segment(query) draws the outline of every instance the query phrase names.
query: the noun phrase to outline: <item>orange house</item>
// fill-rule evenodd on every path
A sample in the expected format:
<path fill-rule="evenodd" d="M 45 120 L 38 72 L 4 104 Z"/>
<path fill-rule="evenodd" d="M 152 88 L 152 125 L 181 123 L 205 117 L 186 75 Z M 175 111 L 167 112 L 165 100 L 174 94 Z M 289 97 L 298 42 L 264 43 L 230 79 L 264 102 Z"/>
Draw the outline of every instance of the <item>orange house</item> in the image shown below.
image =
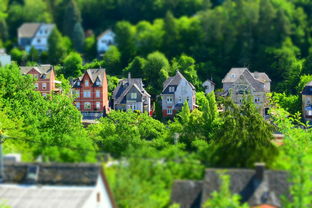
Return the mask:
<path fill-rule="evenodd" d="M 108 93 L 108 87 L 106 73 L 105 69 L 88 69 L 82 76 L 73 80 L 72 85 L 72 92 L 75 97 L 75 104 L 77 108 L 81 111 L 84 120 L 93 120 L 101 117 L 106 114 L 109 110 Z"/>
<path fill-rule="evenodd" d="M 21 73 L 27 75 L 25 74 L 31 75 L 35 78 L 37 79 L 35 85 L 35 89 L 36 91 L 40 91 L 43 96 L 45 96 L 53 92 L 59 91 L 58 87 L 57 89 L 56 87 L 56 83 L 62 83 L 60 82 L 55 80 L 56 75 L 55 72 L 54 67 L 51 65 L 39 65 L 41 66 L 21 67 L 20 66 Z"/>

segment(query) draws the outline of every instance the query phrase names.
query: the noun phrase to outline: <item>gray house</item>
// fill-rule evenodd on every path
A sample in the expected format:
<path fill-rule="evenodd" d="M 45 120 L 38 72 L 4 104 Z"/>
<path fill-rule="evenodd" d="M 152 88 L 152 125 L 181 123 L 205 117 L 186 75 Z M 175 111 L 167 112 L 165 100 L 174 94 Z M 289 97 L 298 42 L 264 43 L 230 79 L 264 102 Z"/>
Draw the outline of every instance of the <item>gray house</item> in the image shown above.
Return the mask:
<path fill-rule="evenodd" d="M 287 181 L 289 176 L 287 172 L 283 171 L 269 170 L 265 170 L 264 164 L 258 162 L 255 169 L 230 169 L 226 170 L 216 169 L 207 169 L 203 180 L 201 181 L 183 180 L 175 181 L 172 188 L 171 201 L 180 205 L 180 208 L 201 208 L 204 203 L 211 198 L 213 191 L 219 191 L 221 185 L 220 174 L 226 174 L 230 176 L 230 189 L 231 193 L 239 194 L 241 197 L 241 201 L 248 203 L 250 207 L 265 208 L 279 208 L 282 206 L 281 201 L 281 196 L 289 197 L 289 189 L 290 183 Z"/>
<path fill-rule="evenodd" d="M 185 101 L 187 101 L 189 105 L 189 107 L 191 111 L 196 107 L 195 102 L 196 104 L 196 93 L 195 88 L 191 83 L 187 81 L 183 75 L 178 71 L 177 71 L 175 76 L 171 77 L 168 78 L 163 84 L 163 90 L 161 95 L 162 101 L 162 113 L 163 117 L 171 117 L 175 115 L 178 111 L 180 111 Z"/>
<path fill-rule="evenodd" d="M 141 78 L 131 78 L 131 74 L 129 73 L 127 79 L 124 79 L 119 82 L 117 86 L 113 91 L 112 104 L 113 109 L 126 111 L 129 109 L 133 110 L 137 110 L 141 112 L 146 112 L 150 114 L 151 110 L 150 97 L 151 97 L 144 88 L 144 86 Z"/>

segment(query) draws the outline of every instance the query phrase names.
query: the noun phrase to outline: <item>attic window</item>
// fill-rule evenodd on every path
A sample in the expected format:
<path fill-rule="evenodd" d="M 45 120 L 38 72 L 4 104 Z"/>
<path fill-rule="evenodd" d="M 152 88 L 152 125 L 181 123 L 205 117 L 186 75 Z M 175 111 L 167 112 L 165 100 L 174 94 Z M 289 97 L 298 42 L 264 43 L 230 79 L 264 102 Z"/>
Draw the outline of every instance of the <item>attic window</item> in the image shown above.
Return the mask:
<path fill-rule="evenodd" d="M 77 81 L 77 85 L 80 86 L 80 81 Z"/>
<path fill-rule="evenodd" d="M 100 85 L 100 81 L 98 79 L 96 82 L 96 85 Z"/>
<path fill-rule="evenodd" d="M 231 74 L 231 78 L 235 78 L 237 76 L 235 74 Z"/>
<path fill-rule="evenodd" d="M 89 86 L 89 81 L 87 79 L 85 82 L 85 86 Z"/>
<path fill-rule="evenodd" d="M 172 87 L 169 87 L 169 92 L 174 92 L 174 89 L 176 88 Z"/>

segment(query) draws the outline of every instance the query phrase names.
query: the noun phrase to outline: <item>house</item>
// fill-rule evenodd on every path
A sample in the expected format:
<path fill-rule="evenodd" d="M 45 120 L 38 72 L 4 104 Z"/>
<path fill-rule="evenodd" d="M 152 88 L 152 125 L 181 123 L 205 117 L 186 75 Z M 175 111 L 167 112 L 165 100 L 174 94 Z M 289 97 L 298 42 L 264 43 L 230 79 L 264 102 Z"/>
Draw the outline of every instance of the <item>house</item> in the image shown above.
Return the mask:
<path fill-rule="evenodd" d="M 211 80 L 207 79 L 202 85 L 204 87 L 205 91 L 206 95 L 207 94 L 215 90 L 215 83 Z"/>
<path fill-rule="evenodd" d="M 108 113 L 109 109 L 108 96 L 108 87 L 106 73 L 105 69 L 88 69 L 82 76 L 73 80 L 72 85 L 72 91 L 75 97 L 76 95 L 75 103 L 76 107 L 81 111 L 84 120 L 92 120 L 97 119 Z"/>
<path fill-rule="evenodd" d="M 3 66 L 5 66 L 11 64 L 11 56 L 5 53 L 5 49 L 0 49 L 0 67 Z"/>
<path fill-rule="evenodd" d="M 0 194 L 1 202 L 11 207 L 17 208 L 28 207 L 62 208 L 117 208 L 116 204 L 106 178 L 103 168 L 100 164 L 72 163 L 12 163 L 10 164 L 5 164 L 2 178 L 2 182 L 0 185 Z"/>
<path fill-rule="evenodd" d="M 118 110 L 127 111 L 128 109 L 135 110 L 142 112 L 146 112 L 150 115 L 151 109 L 150 96 L 144 88 L 144 86 L 141 78 L 131 78 L 131 74 L 129 73 L 127 79 L 120 80 L 117 86 L 114 90 L 113 92 L 112 105 L 115 110 Z"/>
<path fill-rule="evenodd" d="M 162 102 L 162 113 L 163 117 L 173 117 L 177 112 L 181 110 L 184 103 L 186 101 L 188 102 L 190 110 L 192 111 L 196 106 L 196 93 L 195 88 L 191 83 L 187 81 L 183 75 L 178 71 L 177 71 L 175 76 L 171 77 L 168 78 L 163 84 L 163 90 L 161 94 Z"/>
<path fill-rule="evenodd" d="M 42 65 L 38 66 L 33 66 L 27 67 L 29 66 L 20 67 L 21 73 L 25 75 L 30 75 L 37 79 L 35 83 L 35 90 L 40 92 L 44 96 L 51 93 L 60 91 L 61 90 L 56 87 L 56 84 L 60 84 L 61 82 L 56 80 L 56 76 L 54 68 L 52 65 Z"/>
<path fill-rule="evenodd" d="M 98 54 L 100 54 L 106 52 L 108 50 L 109 46 L 115 43 L 115 34 L 112 30 L 108 29 L 102 33 L 97 37 L 97 50 Z"/>
<path fill-rule="evenodd" d="M 51 33 L 55 26 L 54 24 L 36 23 L 23 23 L 18 29 L 18 44 L 21 48 L 26 50 L 28 53 L 32 47 L 41 52 L 42 51 L 47 51 L 48 49 L 48 39 Z"/>
<path fill-rule="evenodd" d="M 266 170 L 264 163 L 256 163 L 255 169 L 229 169 L 225 170 L 219 169 L 207 169 L 203 180 L 199 181 L 185 180 L 179 180 L 174 182 L 171 195 L 171 199 L 172 203 L 180 204 L 180 208 L 200 208 L 205 202 L 211 198 L 214 191 L 219 191 L 221 185 L 220 174 L 225 174 L 230 176 L 230 190 L 232 194 L 239 194 L 241 197 L 241 202 L 248 203 L 250 207 L 265 208 L 281 208 L 281 196 L 289 197 L 289 190 L 290 182 L 288 182 L 288 173 L 284 171 L 270 170 Z"/>
<path fill-rule="evenodd" d="M 312 121 L 312 81 L 308 83 L 307 83 L 304 88 L 301 94 L 302 94 L 302 103 L 303 119 L 306 121 Z"/>
<path fill-rule="evenodd" d="M 270 85 L 271 81 L 266 73 L 258 72 L 251 73 L 247 68 L 232 68 L 226 75 L 222 81 L 223 85 L 223 89 L 225 93 L 225 95 L 229 95 L 235 103 L 240 105 L 242 103 L 243 99 L 246 94 L 250 94 L 253 98 L 254 102 L 257 106 L 263 116 L 267 114 L 268 108 L 268 104 L 267 95 L 270 91 Z"/>

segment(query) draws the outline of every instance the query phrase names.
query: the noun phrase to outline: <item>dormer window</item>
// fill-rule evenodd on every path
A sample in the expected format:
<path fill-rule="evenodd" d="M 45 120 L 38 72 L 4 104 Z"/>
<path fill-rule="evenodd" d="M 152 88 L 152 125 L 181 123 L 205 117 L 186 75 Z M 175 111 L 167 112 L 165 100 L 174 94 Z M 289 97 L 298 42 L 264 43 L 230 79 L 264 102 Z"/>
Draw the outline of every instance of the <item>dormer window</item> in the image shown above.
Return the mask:
<path fill-rule="evenodd" d="M 96 82 L 97 87 L 98 86 L 100 85 L 100 81 L 98 79 Z"/>
<path fill-rule="evenodd" d="M 176 88 L 172 87 L 169 87 L 169 92 L 174 92 L 174 89 Z"/>
<path fill-rule="evenodd" d="M 80 86 L 80 81 L 77 81 L 77 86 Z"/>
<path fill-rule="evenodd" d="M 231 78 L 235 78 L 237 76 L 235 74 L 231 74 Z"/>

